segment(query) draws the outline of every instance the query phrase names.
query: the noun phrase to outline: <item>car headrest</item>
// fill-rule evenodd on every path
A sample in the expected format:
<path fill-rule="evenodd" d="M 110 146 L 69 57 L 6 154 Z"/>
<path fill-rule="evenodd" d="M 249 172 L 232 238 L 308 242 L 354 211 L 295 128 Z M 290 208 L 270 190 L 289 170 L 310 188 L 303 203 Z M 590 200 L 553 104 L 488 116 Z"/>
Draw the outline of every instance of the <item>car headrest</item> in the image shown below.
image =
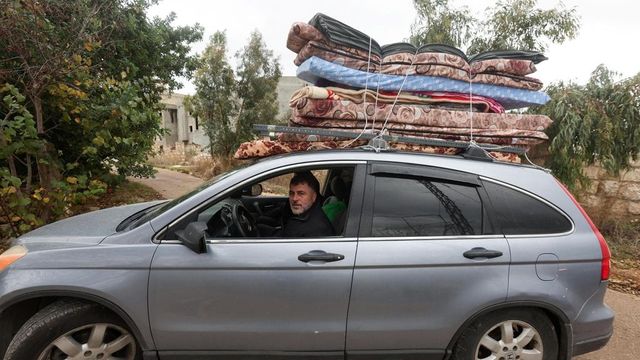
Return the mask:
<path fill-rule="evenodd" d="M 330 187 L 332 194 L 336 196 L 339 199 L 344 201 L 347 197 L 348 192 L 345 184 L 343 180 L 339 177 L 335 177 L 331 180 L 330 185 Z"/>

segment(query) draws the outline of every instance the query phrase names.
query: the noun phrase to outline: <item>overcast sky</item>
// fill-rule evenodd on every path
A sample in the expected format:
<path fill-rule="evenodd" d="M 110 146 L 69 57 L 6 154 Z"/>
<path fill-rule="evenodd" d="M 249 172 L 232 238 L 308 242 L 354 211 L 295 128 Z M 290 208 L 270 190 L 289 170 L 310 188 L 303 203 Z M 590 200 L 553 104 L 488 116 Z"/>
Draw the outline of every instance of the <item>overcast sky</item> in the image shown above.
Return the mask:
<path fill-rule="evenodd" d="M 150 15 L 163 17 L 173 11 L 177 14 L 176 25 L 190 25 L 198 22 L 205 28 L 204 41 L 194 46 L 194 52 L 201 52 L 209 38 L 216 30 L 227 30 L 230 60 L 233 64 L 233 55 L 246 44 L 250 33 L 256 29 L 261 32 L 267 45 L 280 59 L 283 75 L 295 75 L 296 67 L 292 62 L 296 55 L 286 48 L 287 34 L 292 23 L 296 21 L 307 21 L 317 12 L 325 13 L 369 35 L 382 45 L 402 41 L 409 37 L 411 24 L 416 20 L 412 0 L 380 0 L 356 1 L 344 0 L 298 1 L 231 0 L 227 1 L 183 0 L 160 0 L 159 4 L 151 8 Z M 638 38 L 640 34 L 640 3 L 632 0 L 568 0 L 563 2 L 565 7 L 575 7 L 581 19 L 580 32 L 576 39 L 559 46 L 551 46 L 545 55 L 550 59 L 536 66 L 539 70 L 533 75 L 546 83 L 571 80 L 584 84 L 598 64 L 605 64 L 609 69 L 619 72 L 625 77 L 637 74 L 640 70 Z M 473 12 L 480 13 L 494 2 L 483 0 L 450 0 L 453 5 L 466 4 Z M 538 5 L 543 8 L 557 6 L 559 1 L 539 0 Z M 193 93 L 194 87 L 185 80 L 185 87 L 177 92 Z"/>

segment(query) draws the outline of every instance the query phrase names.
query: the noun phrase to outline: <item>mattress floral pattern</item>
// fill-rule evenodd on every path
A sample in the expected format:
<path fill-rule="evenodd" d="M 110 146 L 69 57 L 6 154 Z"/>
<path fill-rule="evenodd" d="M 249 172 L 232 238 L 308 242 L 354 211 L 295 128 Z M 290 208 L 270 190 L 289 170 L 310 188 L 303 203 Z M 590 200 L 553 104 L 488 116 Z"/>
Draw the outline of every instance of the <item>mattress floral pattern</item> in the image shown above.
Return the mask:
<path fill-rule="evenodd" d="M 325 141 L 303 142 L 284 142 L 265 139 L 260 139 L 242 143 L 234 154 L 234 158 L 239 159 L 249 159 L 258 158 L 300 151 L 330 149 L 355 148 L 365 145 L 367 141 Z M 452 155 L 460 154 L 463 150 L 458 148 L 431 146 L 390 142 L 389 145 L 392 149 L 399 151 L 415 152 Z M 487 153 L 498 161 L 505 161 L 519 163 L 520 159 L 516 154 L 493 151 Z"/>

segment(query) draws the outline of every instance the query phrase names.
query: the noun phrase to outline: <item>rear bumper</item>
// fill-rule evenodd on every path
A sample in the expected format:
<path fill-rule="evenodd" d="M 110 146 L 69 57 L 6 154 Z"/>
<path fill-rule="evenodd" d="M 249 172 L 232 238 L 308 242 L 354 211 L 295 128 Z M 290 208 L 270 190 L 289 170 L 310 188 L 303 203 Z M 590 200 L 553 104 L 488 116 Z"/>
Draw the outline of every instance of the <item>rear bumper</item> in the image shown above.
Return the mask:
<path fill-rule="evenodd" d="M 611 337 L 613 333 L 612 332 L 602 337 L 588 340 L 578 343 L 574 344 L 572 353 L 574 357 L 575 356 L 595 351 L 602 348 L 607 344 Z"/>
<path fill-rule="evenodd" d="M 572 324 L 573 336 L 573 356 L 582 354 L 597 350 L 603 347 L 607 344 L 613 333 L 614 312 L 604 302 L 604 297 L 608 283 L 607 281 L 600 283 L 600 287 L 588 301 L 583 305 L 582 309 Z"/>

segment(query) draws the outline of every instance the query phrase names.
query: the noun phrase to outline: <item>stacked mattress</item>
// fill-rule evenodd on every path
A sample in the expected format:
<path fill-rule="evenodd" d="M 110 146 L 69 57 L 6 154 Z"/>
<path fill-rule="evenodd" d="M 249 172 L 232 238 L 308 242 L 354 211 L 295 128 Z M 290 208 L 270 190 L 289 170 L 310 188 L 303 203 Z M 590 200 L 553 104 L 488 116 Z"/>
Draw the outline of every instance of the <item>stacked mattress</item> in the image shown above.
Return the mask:
<path fill-rule="evenodd" d="M 529 51 L 491 51 L 468 57 L 460 50 L 447 45 L 429 44 L 418 47 L 407 43 L 398 43 L 382 46 L 365 34 L 324 14 L 317 14 L 307 23 L 296 22 L 291 26 L 286 46 L 297 54 L 298 77 L 314 85 L 302 88 L 294 93 L 289 104 L 292 112 L 289 126 L 327 129 L 339 131 L 380 133 L 395 136 L 462 141 L 527 148 L 548 139 L 544 132 L 552 120 L 545 116 L 505 113 L 505 110 L 544 104 L 550 99 L 541 89 L 542 83 L 529 75 L 536 71 L 535 64 L 547 59 L 542 53 Z M 366 144 L 364 140 L 347 139 L 337 136 L 320 136 L 291 133 L 280 133 L 275 140 L 259 140 L 243 144 L 235 155 L 239 158 L 262 157 L 284 152 L 320 148 L 354 147 Z M 389 147 L 405 150 L 444 153 L 458 153 L 460 149 L 391 142 Z M 517 162 L 518 156 L 493 152 L 497 158 Z"/>

